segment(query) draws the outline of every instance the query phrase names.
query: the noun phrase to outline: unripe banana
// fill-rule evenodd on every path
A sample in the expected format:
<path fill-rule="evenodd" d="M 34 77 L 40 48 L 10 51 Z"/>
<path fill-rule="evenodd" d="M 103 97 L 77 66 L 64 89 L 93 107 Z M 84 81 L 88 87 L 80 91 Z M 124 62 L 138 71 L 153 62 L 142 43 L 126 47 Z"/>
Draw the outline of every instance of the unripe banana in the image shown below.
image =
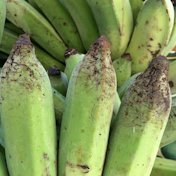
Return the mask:
<path fill-rule="evenodd" d="M 167 81 L 168 67 L 168 63 L 166 58 L 162 57 L 158 57 L 151 62 L 148 68 L 144 73 L 137 77 L 135 82 L 131 86 L 125 94 L 122 100 L 121 106 L 116 120 L 112 130 L 110 136 L 107 153 L 103 176 L 113 176 L 117 175 L 122 176 L 149 176 L 152 169 L 162 136 L 167 123 L 171 107 L 171 102 L 170 89 Z"/>
<path fill-rule="evenodd" d="M 6 163 L 5 158 L 5 153 L 4 149 L 0 146 L 0 176 L 9 176 Z"/>
<path fill-rule="evenodd" d="M 134 83 L 136 79 L 141 73 L 137 73 L 133 75 L 129 78 L 129 79 L 125 81 L 123 85 L 118 88 L 118 93 L 120 98 L 122 99 L 123 96 L 130 86 Z"/>
<path fill-rule="evenodd" d="M 176 94 L 176 60 L 172 60 L 174 61 L 170 61 L 169 64 L 169 83 L 171 90 L 172 94 Z"/>
<path fill-rule="evenodd" d="M 54 67 L 52 67 L 48 69 L 48 73 L 52 87 L 62 94 L 63 95 L 65 96 L 67 91 L 68 84 L 68 80 L 66 74 L 62 72 L 58 69 Z"/>
<path fill-rule="evenodd" d="M 59 0 L 68 11 L 73 19 L 76 25 L 82 41 L 84 46 L 86 50 L 89 49 L 90 45 L 99 37 L 97 26 L 90 8 L 89 7 L 86 1 L 87 0 Z"/>
<path fill-rule="evenodd" d="M 73 20 L 68 12 L 63 6 L 59 0 L 50 0 L 48 3 L 48 0 L 33 0 L 42 11 L 59 34 L 67 46 L 70 47 L 76 48 L 78 51 L 83 52 L 86 50 L 84 48 L 75 24 Z"/>
<path fill-rule="evenodd" d="M 174 18 L 174 26 L 173 27 L 171 36 L 169 41 L 165 47 L 163 49 L 161 53 L 162 55 L 166 56 L 170 53 L 169 52 L 173 51 L 172 50 L 176 45 L 176 7 L 174 6 L 175 17 Z"/>
<path fill-rule="evenodd" d="M 135 22 L 139 12 L 143 5 L 145 0 L 130 0 L 130 4 L 132 9 L 134 22 Z"/>
<path fill-rule="evenodd" d="M 168 144 L 173 142 L 176 141 L 176 106 L 172 106 L 171 111 L 169 116 L 169 120 L 168 120 L 164 133 L 161 141 L 160 146 L 161 147 L 168 145 Z"/>
<path fill-rule="evenodd" d="M 34 48 L 30 41 L 29 37 L 25 35 L 20 36 L 12 50 L 10 55 L 2 69 L 0 83 L 1 107 L 1 120 L 4 134 L 5 148 L 7 163 L 10 176 L 49 176 L 56 176 L 56 127 L 54 113 L 52 91 L 48 76 L 44 68 L 36 58 Z"/>
<path fill-rule="evenodd" d="M 114 60 L 121 56 L 125 51 L 129 42 L 133 28 L 133 20 L 132 11 L 129 0 L 113 0 L 109 1 L 105 0 L 97 1 L 99 0 L 87 0 L 88 3 L 91 8 L 95 18 L 100 34 L 104 35 L 107 37 L 111 44 L 112 58 Z"/>
<path fill-rule="evenodd" d="M 77 64 L 83 59 L 85 55 L 84 54 L 80 54 L 76 51 L 78 50 L 72 49 L 67 49 L 65 53 L 65 58 L 66 66 L 64 72 L 67 76 L 68 79 L 70 79 L 72 73 Z"/>
<path fill-rule="evenodd" d="M 64 69 L 64 65 L 58 61 L 56 60 L 46 52 L 41 49 L 35 45 L 35 49 L 36 55 L 37 57 L 45 68 L 46 69 L 51 68 L 49 67 L 54 67 L 59 68 L 62 72 Z M 4 51 L 2 52 L 9 54 L 11 49 L 12 49 L 13 44 L 14 44 L 18 37 L 18 36 L 9 30 L 8 29 L 4 29 L 2 40 L 2 42 L 0 44 L 0 51 Z"/>
<path fill-rule="evenodd" d="M 0 44 L 1 42 L 1 41 L 3 33 L 4 27 L 6 16 L 6 1 L 4 0 L 0 0 Z"/>
<path fill-rule="evenodd" d="M 113 108 L 115 98 L 116 88 L 116 77 L 114 69 L 112 65 L 110 54 L 110 46 L 105 37 L 101 37 L 93 44 L 88 52 L 83 59 L 77 66 L 74 70 L 70 79 L 66 99 L 66 105 L 61 124 L 61 129 L 59 153 L 59 160 L 58 171 L 60 176 L 85 176 L 83 175 L 92 176 L 100 176 L 102 172 L 105 156 Z"/>
<path fill-rule="evenodd" d="M 121 57 L 116 59 L 116 60 L 113 61 L 113 65 L 116 73 L 117 82 L 117 86 L 118 88 L 122 86 L 123 85 L 125 81 L 129 79 L 131 75 L 131 60 L 129 55 L 127 54 L 122 56 Z"/>
<path fill-rule="evenodd" d="M 171 160 L 162 158 L 156 157 L 156 159 L 151 173 L 150 176 L 175 176 L 176 174 L 176 161 Z"/>
<path fill-rule="evenodd" d="M 129 53 L 132 59 L 132 73 L 135 73 L 144 71 L 147 67 L 150 61 L 161 53 L 162 50 L 168 42 L 170 38 L 174 22 L 174 9 L 171 0 L 147 0 L 139 12 L 134 29 L 131 40 L 127 49 L 126 53 Z"/>
<path fill-rule="evenodd" d="M 53 93 L 54 108 L 55 112 L 55 117 L 57 121 L 57 124 L 60 126 L 62 115 L 64 111 L 65 105 L 65 97 L 56 90 L 53 88 L 52 87 Z"/>
<path fill-rule="evenodd" d="M 6 0 L 7 4 L 7 19 L 17 26 L 23 29 L 26 33 L 30 34 L 31 38 L 42 47 L 49 53 L 54 57 L 62 62 L 64 62 L 64 53 L 66 49 L 65 45 L 59 36 L 47 20 L 34 8 L 29 4 L 23 0 Z"/>

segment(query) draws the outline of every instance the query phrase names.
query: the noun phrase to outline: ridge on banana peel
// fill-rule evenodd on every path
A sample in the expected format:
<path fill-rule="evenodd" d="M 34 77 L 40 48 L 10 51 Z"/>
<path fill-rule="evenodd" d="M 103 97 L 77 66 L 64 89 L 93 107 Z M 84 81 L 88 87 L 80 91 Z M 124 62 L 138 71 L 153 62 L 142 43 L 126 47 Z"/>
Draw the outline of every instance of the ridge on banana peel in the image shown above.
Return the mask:
<path fill-rule="evenodd" d="M 174 23 L 174 9 L 171 0 L 147 0 L 144 4 L 142 8 L 140 10 L 137 17 L 136 22 L 132 36 L 129 44 L 127 48 L 126 53 L 129 53 L 131 57 L 132 61 L 132 74 L 139 72 L 141 72 L 145 70 L 152 59 L 160 55 L 162 51 L 162 50 L 167 44 L 170 38 Z"/>
<path fill-rule="evenodd" d="M 61 124 L 60 139 L 58 169 L 59 175 L 72 176 L 81 176 L 85 175 L 90 176 L 98 176 L 102 174 L 103 167 L 110 127 L 116 91 L 116 75 L 111 61 L 109 44 L 103 35 L 94 43 L 92 45 L 88 52 L 83 59 L 76 67 L 73 72 L 70 79 L 66 99 L 66 104 Z"/>
<path fill-rule="evenodd" d="M 12 49 L 11 53 L 3 67 L 1 72 L 0 83 L 0 90 L 1 104 L 0 108 L 1 122 L 3 130 L 6 157 L 9 173 L 12 176 L 32 176 L 47 175 L 56 176 L 56 168 L 55 164 L 56 160 L 56 128 L 53 105 L 52 89 L 49 80 L 48 76 L 44 68 L 35 56 L 35 51 L 28 35 L 24 34 L 19 37 Z"/>
<path fill-rule="evenodd" d="M 162 137 L 168 120 L 171 107 L 171 98 L 170 89 L 168 83 L 168 60 L 164 57 L 161 56 L 154 59 L 146 70 L 136 78 L 135 82 L 130 87 L 125 94 L 122 99 L 121 106 L 115 122 L 114 121 L 112 132 L 111 130 L 107 153 L 103 176 L 112 176 L 116 175 L 125 176 L 149 176 L 152 169 L 159 146 Z"/>

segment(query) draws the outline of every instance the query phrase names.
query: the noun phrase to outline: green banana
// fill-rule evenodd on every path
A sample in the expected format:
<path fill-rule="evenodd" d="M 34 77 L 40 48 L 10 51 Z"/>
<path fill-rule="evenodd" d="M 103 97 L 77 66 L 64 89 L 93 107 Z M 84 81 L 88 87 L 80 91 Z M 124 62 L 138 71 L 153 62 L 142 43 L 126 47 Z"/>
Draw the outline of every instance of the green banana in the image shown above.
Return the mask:
<path fill-rule="evenodd" d="M 66 74 L 68 79 L 70 79 L 72 72 L 78 63 L 83 59 L 85 55 L 83 54 L 78 53 L 76 49 L 67 49 L 65 53 L 65 58 L 66 66 L 64 72 Z"/>
<path fill-rule="evenodd" d="M 54 59 L 46 52 L 41 49 L 35 45 L 35 50 L 37 57 L 45 68 L 46 69 L 47 69 L 54 66 L 57 68 L 59 68 L 62 72 L 64 69 L 64 65 L 58 61 Z M 16 34 L 5 28 L 4 31 L 1 44 L 0 45 L 0 51 L 5 52 L 3 53 L 9 54 L 11 49 L 12 49 L 13 44 L 14 44 L 18 37 Z"/>
<path fill-rule="evenodd" d="M 176 106 L 172 106 L 168 121 L 166 127 L 161 141 L 160 146 L 161 147 L 165 146 L 175 141 L 176 139 Z"/>
<path fill-rule="evenodd" d="M 150 61 L 161 53 L 162 49 L 168 42 L 169 41 L 173 26 L 174 22 L 174 9 L 171 0 L 147 0 L 139 12 L 134 29 L 131 40 L 126 51 L 126 53 L 130 54 L 130 55 L 132 59 L 132 71 L 133 75 L 135 73 L 144 71 L 147 67 Z"/>
<path fill-rule="evenodd" d="M 166 158 L 169 159 L 176 160 L 176 139 L 175 141 L 161 148 L 162 155 Z M 174 130 L 173 132 L 175 132 Z"/>
<path fill-rule="evenodd" d="M 57 123 L 60 127 L 62 115 L 65 107 L 65 97 L 63 95 L 53 88 L 52 91 L 53 89 L 53 97 L 54 105 L 55 115 L 57 122 Z"/>
<path fill-rule="evenodd" d="M 4 0 L 0 0 L 0 44 L 1 42 L 1 41 L 3 33 L 5 23 L 6 13 L 6 1 Z"/>
<path fill-rule="evenodd" d="M 122 86 L 126 80 L 128 80 L 131 76 L 131 60 L 129 55 L 127 54 L 128 55 L 124 55 L 117 59 L 113 61 L 113 65 L 116 73 L 117 82 L 117 86 L 118 88 Z"/>
<path fill-rule="evenodd" d="M 65 96 L 67 91 L 68 84 L 68 80 L 66 74 L 62 72 L 57 68 L 53 67 L 52 67 L 48 69 L 48 73 L 52 87 L 62 94 L 63 95 Z"/>
<path fill-rule="evenodd" d="M 174 18 L 174 24 L 170 38 L 169 42 L 167 44 L 163 49 L 161 52 L 161 55 L 167 56 L 172 50 L 176 45 L 176 7 L 174 6 L 175 17 Z"/>
<path fill-rule="evenodd" d="M 88 3 L 91 8 L 95 18 L 99 31 L 101 35 L 105 35 L 107 37 L 111 44 L 112 58 L 114 60 L 121 56 L 125 51 L 129 42 L 133 28 L 133 18 L 132 11 L 129 0 L 113 0 L 109 1 L 105 0 L 101 0 L 101 2 L 97 0 L 87 0 Z"/>
<path fill-rule="evenodd" d="M 33 0 L 42 11 L 54 27 L 61 37 L 65 43 L 68 47 L 76 48 L 78 51 L 83 52 L 85 51 L 80 36 L 78 32 L 75 24 L 73 20 L 68 12 L 64 7 L 59 0 L 50 0 L 48 4 L 48 0 Z"/>
<path fill-rule="evenodd" d="M 152 171 L 150 176 L 175 176 L 176 174 L 176 161 L 171 160 L 157 157 L 156 158 Z"/>
<path fill-rule="evenodd" d="M 83 44 L 86 50 L 89 49 L 90 45 L 99 37 L 97 26 L 90 8 L 89 7 L 86 1 L 87 0 L 59 0 L 68 11 L 72 17 L 76 25 L 81 38 Z"/>
<path fill-rule="evenodd" d="M 92 46 L 82 61 L 78 64 L 74 70 L 70 79 L 66 99 L 66 105 L 61 123 L 59 155 L 59 161 L 58 169 L 59 175 L 70 176 L 81 176 L 85 175 L 90 176 L 99 176 L 102 172 L 110 126 L 112 113 L 116 90 L 116 78 L 115 71 L 112 65 L 110 54 L 110 46 L 105 37 L 100 37 Z"/>
<path fill-rule="evenodd" d="M 129 78 L 129 79 L 124 82 L 123 85 L 118 88 L 118 93 L 121 100 L 123 96 L 130 86 L 134 83 L 136 79 L 141 73 L 137 73 L 133 75 Z"/>
<path fill-rule="evenodd" d="M 145 0 L 130 0 L 130 4 L 132 9 L 134 22 L 136 21 L 138 14 L 143 5 Z"/>
<path fill-rule="evenodd" d="M 6 20 L 5 25 L 5 29 L 9 29 L 7 30 L 11 31 L 17 35 L 20 35 L 24 33 L 24 31 L 20 28 L 16 26 L 12 23 L 10 21 Z M 4 34 L 3 33 L 3 35 L 4 35 Z"/>
<path fill-rule="evenodd" d="M 4 149 L 0 146 L 0 176 L 9 176 L 6 163 L 5 158 L 5 153 Z"/>
<path fill-rule="evenodd" d="M 42 176 L 56 176 L 56 127 L 54 113 L 52 91 L 48 76 L 42 65 L 40 63 L 36 58 L 34 48 L 30 40 L 28 35 L 21 35 L 14 46 L 8 59 L 2 69 L 0 83 L 1 107 L 1 117 L 2 127 L 4 134 L 5 149 L 8 168 L 10 176 Z"/>
<path fill-rule="evenodd" d="M 114 124 L 110 136 L 107 153 L 103 176 L 113 176 L 117 175 L 122 176 L 149 176 L 156 156 L 163 133 L 167 123 L 171 107 L 171 102 L 170 89 L 167 81 L 168 67 L 168 63 L 166 57 L 158 57 L 153 60 L 145 72 L 136 78 L 136 81 L 130 87 L 123 97 L 120 109 L 118 114 L 117 119 Z"/>
<path fill-rule="evenodd" d="M 18 27 L 22 28 L 26 33 L 30 34 L 31 38 L 55 58 L 62 62 L 64 62 L 64 53 L 66 49 L 65 45 L 59 36 L 50 24 L 38 11 L 25 1 L 23 0 L 6 0 L 7 4 L 7 19 Z"/>
<path fill-rule="evenodd" d="M 176 60 L 172 60 L 174 61 L 170 61 L 169 64 L 169 83 L 171 90 L 172 94 L 176 94 Z"/>

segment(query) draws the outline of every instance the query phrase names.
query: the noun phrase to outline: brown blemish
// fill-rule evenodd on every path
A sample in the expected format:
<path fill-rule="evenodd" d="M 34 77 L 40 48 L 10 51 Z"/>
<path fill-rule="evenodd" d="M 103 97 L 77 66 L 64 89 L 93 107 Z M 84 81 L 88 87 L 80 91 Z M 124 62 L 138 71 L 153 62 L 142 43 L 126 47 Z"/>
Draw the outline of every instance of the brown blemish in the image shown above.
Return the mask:
<path fill-rule="evenodd" d="M 83 173 L 88 173 L 90 169 L 88 165 L 84 164 L 77 164 L 77 167 L 81 169 Z"/>
<path fill-rule="evenodd" d="M 49 157 L 47 153 L 43 153 L 43 159 L 48 161 L 49 159 Z"/>
<path fill-rule="evenodd" d="M 72 48 L 69 48 L 65 51 L 64 56 L 66 58 L 67 58 L 71 56 L 72 55 L 78 54 L 78 51 L 76 49 Z"/>

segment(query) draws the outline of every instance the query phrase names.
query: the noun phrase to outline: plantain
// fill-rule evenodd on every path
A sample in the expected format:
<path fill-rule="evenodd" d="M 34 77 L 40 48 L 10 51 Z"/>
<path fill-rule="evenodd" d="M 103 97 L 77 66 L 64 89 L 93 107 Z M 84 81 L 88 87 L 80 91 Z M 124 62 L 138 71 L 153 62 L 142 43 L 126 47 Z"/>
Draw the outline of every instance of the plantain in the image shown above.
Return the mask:
<path fill-rule="evenodd" d="M 147 0 L 142 7 L 139 12 L 136 20 L 136 24 L 129 44 L 127 48 L 126 53 L 130 54 L 132 61 L 132 74 L 139 72 L 143 72 L 148 66 L 148 65 L 152 59 L 160 55 L 163 48 L 168 42 L 170 38 L 173 27 L 174 21 L 174 9 L 171 0 Z"/>
<path fill-rule="evenodd" d="M 162 136 L 167 123 L 171 107 L 171 100 L 170 89 L 167 81 L 168 71 L 168 63 L 166 58 L 161 56 L 154 59 L 150 64 L 146 71 L 142 74 L 137 77 L 136 80 L 130 87 L 122 99 L 121 106 L 112 130 L 110 136 L 106 158 L 106 162 L 104 168 L 103 176 L 112 176 L 116 175 L 125 176 L 149 176 L 152 169 Z"/>
<path fill-rule="evenodd" d="M 66 66 L 64 72 L 67 76 L 68 79 L 70 79 L 72 73 L 77 64 L 83 59 L 85 55 L 83 54 L 77 53 L 79 52 L 75 49 L 67 49 L 65 53 L 65 58 Z"/>
<path fill-rule="evenodd" d="M 100 34 L 106 36 L 111 44 L 112 58 L 114 60 L 120 57 L 125 51 L 129 42 L 133 28 L 133 20 L 132 11 L 129 0 L 113 0 L 109 1 L 105 0 L 97 1 L 99 0 L 87 0 L 88 3 L 94 15 L 99 31 Z"/>
<path fill-rule="evenodd" d="M 62 40 L 47 20 L 33 7 L 30 4 L 23 0 L 7 0 L 7 19 L 18 27 L 22 28 L 26 33 L 30 34 L 31 38 L 49 53 L 54 57 L 62 62 L 64 62 L 64 53 L 66 49 L 66 47 Z"/>
<path fill-rule="evenodd" d="M 70 79 L 67 93 L 66 98 L 66 104 L 61 124 L 60 138 L 59 157 L 59 162 L 58 169 L 59 175 L 72 176 L 81 176 L 85 175 L 90 176 L 99 176 L 102 172 L 106 149 L 110 126 L 113 107 L 115 99 L 116 87 L 116 77 L 115 72 L 113 68 L 111 59 L 110 54 L 110 47 L 105 37 L 101 36 L 96 42 L 94 42 L 82 61 L 77 65 L 72 74 Z"/>
<path fill-rule="evenodd" d="M 4 133 L 4 141 L 6 157 L 9 173 L 12 176 L 37 176 L 41 175 L 45 176 L 49 175 L 54 176 L 56 175 L 56 128 L 53 105 L 52 89 L 49 80 L 47 73 L 41 64 L 36 58 L 34 48 L 30 40 L 28 35 L 24 34 L 19 37 L 1 71 L 0 84 L 0 96 L 1 108 L 0 106 L 2 128 Z"/>
<path fill-rule="evenodd" d="M 89 7 L 86 1 L 87 0 L 59 0 L 62 4 L 67 10 L 69 12 L 75 23 L 81 38 L 83 45 L 86 50 L 89 49 L 90 45 L 99 37 L 98 29 L 94 18 L 90 8 Z"/>
<path fill-rule="evenodd" d="M 50 0 L 48 4 L 48 0 L 34 0 L 34 1 L 48 19 L 50 22 L 54 27 L 63 40 L 67 47 L 72 47 L 77 49 L 78 51 L 83 52 L 85 51 L 79 34 L 75 24 L 72 18 L 69 13 L 61 3 L 59 0 Z"/>
<path fill-rule="evenodd" d="M 35 49 L 36 55 L 37 57 L 45 68 L 45 69 L 49 69 L 50 67 L 54 67 L 59 68 L 62 72 L 64 69 L 64 65 L 58 61 L 56 60 L 46 52 L 36 45 L 35 44 Z M 3 34 L 2 41 L 0 45 L 0 51 L 5 52 L 3 53 L 9 54 L 13 46 L 13 45 L 17 39 L 19 37 L 16 34 L 9 30 L 5 28 Z"/>

